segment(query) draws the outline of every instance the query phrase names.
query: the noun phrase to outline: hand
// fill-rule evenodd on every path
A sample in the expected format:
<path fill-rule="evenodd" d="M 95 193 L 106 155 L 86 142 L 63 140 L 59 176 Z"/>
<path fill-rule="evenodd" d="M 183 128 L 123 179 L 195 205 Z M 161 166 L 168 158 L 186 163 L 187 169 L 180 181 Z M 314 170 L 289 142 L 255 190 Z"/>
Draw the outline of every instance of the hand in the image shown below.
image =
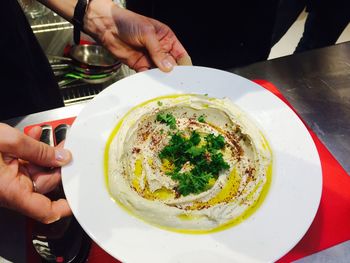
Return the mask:
<path fill-rule="evenodd" d="M 63 217 L 71 214 L 71 210 L 65 199 L 60 199 L 56 201 L 52 201 L 42 194 L 48 193 L 53 190 L 61 181 L 60 168 L 56 168 L 68 163 L 71 159 L 71 155 L 69 151 L 62 149 L 62 145 L 55 147 L 51 147 L 41 142 L 37 141 L 40 137 L 42 128 L 38 127 L 31 129 L 28 136 L 13 128 L 7 125 L 0 123 L 0 205 L 17 211 L 23 214 L 45 223 L 51 223 Z M 34 189 L 33 182 L 35 183 L 36 189 Z"/>
<path fill-rule="evenodd" d="M 156 20 L 142 16 L 122 8 L 118 6 L 109 0 L 95 0 L 90 2 L 84 19 L 85 31 L 102 44 L 113 54 L 130 67 L 137 71 L 143 71 L 156 66 L 165 72 L 171 71 L 174 65 L 192 65 L 191 60 L 186 51 L 170 28 L 164 24 Z"/>

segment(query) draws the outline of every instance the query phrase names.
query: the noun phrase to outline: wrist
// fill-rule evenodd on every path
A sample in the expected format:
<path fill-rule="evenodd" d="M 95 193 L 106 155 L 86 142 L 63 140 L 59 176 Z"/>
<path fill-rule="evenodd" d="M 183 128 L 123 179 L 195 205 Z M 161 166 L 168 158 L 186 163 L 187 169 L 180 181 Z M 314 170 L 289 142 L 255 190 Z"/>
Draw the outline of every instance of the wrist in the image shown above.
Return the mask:
<path fill-rule="evenodd" d="M 73 15 L 72 22 L 74 26 L 73 35 L 75 44 L 79 44 L 80 42 L 80 35 L 84 28 L 84 18 L 87 8 L 89 1 L 90 0 L 78 0 L 75 6 Z"/>
<path fill-rule="evenodd" d="M 88 4 L 84 18 L 84 31 L 96 40 L 99 40 L 105 31 L 109 30 L 115 26 L 114 22 L 112 18 L 112 9 L 121 8 L 112 1 L 110 0 L 90 0 L 89 4 Z"/>

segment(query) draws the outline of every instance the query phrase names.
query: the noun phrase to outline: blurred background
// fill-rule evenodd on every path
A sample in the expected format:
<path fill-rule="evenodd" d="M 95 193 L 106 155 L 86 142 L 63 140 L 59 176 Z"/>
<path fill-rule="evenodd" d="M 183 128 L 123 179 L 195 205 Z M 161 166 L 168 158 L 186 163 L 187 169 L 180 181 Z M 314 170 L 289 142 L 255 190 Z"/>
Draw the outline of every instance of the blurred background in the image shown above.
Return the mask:
<path fill-rule="evenodd" d="M 286 33 L 272 48 L 268 59 L 272 59 L 288 55 L 291 55 L 294 51 L 302 35 L 304 30 L 304 26 L 307 16 L 305 9 L 298 17 L 296 21 L 292 25 Z M 336 42 L 336 43 L 340 43 L 350 41 L 350 23 L 342 33 Z"/>

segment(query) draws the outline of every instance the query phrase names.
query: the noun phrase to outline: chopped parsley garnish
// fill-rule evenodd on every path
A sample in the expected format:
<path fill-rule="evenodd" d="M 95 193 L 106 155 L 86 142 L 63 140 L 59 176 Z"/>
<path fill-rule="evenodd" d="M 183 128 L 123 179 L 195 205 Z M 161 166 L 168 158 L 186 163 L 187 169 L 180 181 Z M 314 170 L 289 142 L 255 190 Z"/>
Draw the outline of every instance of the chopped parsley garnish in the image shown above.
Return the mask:
<path fill-rule="evenodd" d="M 194 174 L 190 172 L 187 172 L 183 173 L 175 173 L 171 176 L 172 178 L 173 179 L 178 181 L 179 183 L 177 190 L 180 193 L 184 196 L 188 195 L 192 193 L 199 193 L 203 191 L 207 186 L 209 181 L 212 177 L 212 175 L 211 174 L 203 173 L 198 176 L 192 175 Z"/>
<path fill-rule="evenodd" d="M 170 127 L 170 129 L 176 129 L 176 120 L 175 118 L 172 114 L 168 113 L 159 113 L 156 118 L 156 120 L 162 123 L 164 123 Z"/>
<path fill-rule="evenodd" d="M 157 105 L 160 106 L 164 105 L 163 104 L 161 101 L 157 101 Z"/>
<path fill-rule="evenodd" d="M 214 134 L 210 134 L 206 136 L 205 139 L 207 141 L 207 145 L 208 145 L 210 149 L 214 150 L 218 150 L 223 148 L 225 144 L 225 141 L 223 136 L 221 135 L 215 136 Z"/>
<path fill-rule="evenodd" d="M 189 137 L 180 132 L 171 135 L 169 143 L 160 151 L 159 156 L 162 160 L 165 159 L 174 165 L 174 170 L 166 174 L 178 183 L 177 192 L 184 196 L 194 193 L 201 193 L 209 188 L 209 180 L 213 178 L 217 179 L 221 171 L 229 168 L 228 162 L 226 163 L 220 150 L 224 148 L 225 144 L 224 136 L 220 135 L 216 136 L 213 134 L 209 134 L 204 137 L 205 144 L 201 144 L 201 138 L 200 134 L 193 130 Z M 185 164 L 189 164 L 190 169 L 183 169 L 186 171 L 181 171 Z"/>
<path fill-rule="evenodd" d="M 205 121 L 205 117 L 206 116 L 202 115 L 198 117 L 198 121 L 202 123 L 206 122 Z"/>

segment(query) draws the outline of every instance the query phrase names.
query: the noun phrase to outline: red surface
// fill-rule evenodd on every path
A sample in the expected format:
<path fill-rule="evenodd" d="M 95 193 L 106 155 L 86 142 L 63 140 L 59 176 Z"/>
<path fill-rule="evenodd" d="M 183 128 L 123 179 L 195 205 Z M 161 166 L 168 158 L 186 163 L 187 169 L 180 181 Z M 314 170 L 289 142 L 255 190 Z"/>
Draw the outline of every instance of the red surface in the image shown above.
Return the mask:
<path fill-rule="evenodd" d="M 319 209 L 313 222 L 306 234 L 298 244 L 287 254 L 276 262 L 280 263 L 285 262 L 290 262 L 322 250 L 342 242 L 350 239 L 350 177 L 328 150 L 312 131 L 306 125 L 314 141 L 321 159 L 323 179 L 323 184 L 322 195 Z M 96 263 L 103 262 L 107 263 L 120 262 L 114 259 L 93 242 L 91 248 L 88 261 L 90 263 Z M 290 107 L 294 110 L 288 102 L 273 84 L 264 80 L 255 80 L 255 82 L 273 93 L 282 100 Z M 50 122 L 54 128 L 61 123 L 71 124 L 75 118 L 67 119 Z M 33 252 L 28 251 L 28 262 L 35 262 Z M 27 130 L 35 125 L 25 128 L 25 133 Z"/>
<path fill-rule="evenodd" d="M 322 167 L 323 185 L 322 194 L 319 208 L 315 218 L 309 229 L 302 239 L 291 251 L 278 261 L 279 263 L 286 262 L 290 262 L 330 247 L 350 239 L 350 177 L 338 162 L 318 138 L 314 132 L 306 125 L 316 145 L 320 158 Z M 294 110 L 274 85 L 264 80 L 254 81 L 272 92 Z"/>
<path fill-rule="evenodd" d="M 58 126 L 61 124 L 66 124 L 71 125 L 74 121 L 76 117 L 71 117 L 69 118 L 63 119 L 51 121 L 45 122 L 38 124 L 31 125 L 24 128 L 24 133 L 27 134 L 30 129 L 36 126 L 41 125 L 51 125 L 53 129 L 53 130 Z"/>

